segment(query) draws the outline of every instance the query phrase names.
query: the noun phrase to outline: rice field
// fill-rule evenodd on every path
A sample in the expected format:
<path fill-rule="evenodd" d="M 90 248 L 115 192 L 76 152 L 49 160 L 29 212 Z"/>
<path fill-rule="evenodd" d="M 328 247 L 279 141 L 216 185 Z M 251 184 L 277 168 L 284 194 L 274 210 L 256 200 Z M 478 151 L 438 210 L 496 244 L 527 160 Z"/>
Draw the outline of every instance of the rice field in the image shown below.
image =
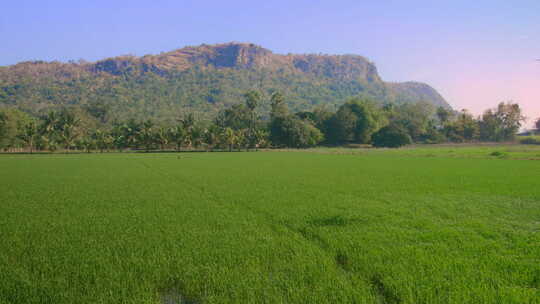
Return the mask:
<path fill-rule="evenodd" d="M 504 147 L 476 148 L 441 147 L 425 152 L 426 148 L 369 151 L 320 149 L 299 152 L 66 154 L 42 155 L 0 155 L 0 303 L 383 303 L 540 303 L 540 161 L 540 148 L 513 152 Z"/>

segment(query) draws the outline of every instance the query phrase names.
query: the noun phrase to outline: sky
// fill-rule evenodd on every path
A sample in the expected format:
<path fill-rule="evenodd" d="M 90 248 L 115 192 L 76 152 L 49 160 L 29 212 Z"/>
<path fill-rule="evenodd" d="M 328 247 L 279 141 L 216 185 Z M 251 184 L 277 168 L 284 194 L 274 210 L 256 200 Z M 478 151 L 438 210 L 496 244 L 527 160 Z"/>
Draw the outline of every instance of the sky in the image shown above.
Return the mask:
<path fill-rule="evenodd" d="M 499 0 L 407 1 L 382 0 L 378 1 L 346 0 L 320 1 L 315 0 L 261 1 L 230 0 L 226 1 L 105 0 L 76 1 L 72 0 L 8 0 L 0 2 L 0 65 L 9 65 L 28 60 L 65 61 L 83 59 L 90 61 L 126 54 L 140 55 L 156 54 L 190 45 L 210 44 L 234 41 L 255 43 L 278 53 L 360 54 L 375 63 L 382 78 L 387 81 L 420 81 L 432 85 L 456 110 L 467 109 L 477 115 L 503 101 L 513 101 L 520 104 L 529 118 L 528 125 L 540 115 L 540 60 L 540 0 L 503 1 Z"/>

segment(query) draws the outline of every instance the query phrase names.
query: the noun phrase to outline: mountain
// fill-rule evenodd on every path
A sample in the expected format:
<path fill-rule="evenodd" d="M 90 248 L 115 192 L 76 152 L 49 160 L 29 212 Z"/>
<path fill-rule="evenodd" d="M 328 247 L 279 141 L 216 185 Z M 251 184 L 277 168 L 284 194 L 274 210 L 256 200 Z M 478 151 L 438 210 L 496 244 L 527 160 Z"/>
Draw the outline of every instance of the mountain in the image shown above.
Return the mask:
<path fill-rule="evenodd" d="M 101 60 L 93 63 L 82 61 L 69 63 L 36 61 L 26 62 L 0 68 L 0 106 L 15 106 L 31 113 L 38 114 L 53 108 L 69 105 L 81 106 L 89 109 L 98 108 L 108 113 L 104 119 L 144 118 L 173 119 L 182 112 L 191 111 L 209 118 L 220 109 L 241 101 L 243 93 L 250 89 L 259 89 L 267 96 L 277 89 L 284 93 L 292 110 L 306 110 L 323 104 L 331 108 L 340 105 L 353 96 L 366 96 L 382 103 L 398 103 L 424 101 L 437 106 L 450 107 L 440 94 L 428 85 L 414 82 L 388 83 L 381 79 L 374 64 L 363 57 L 355 55 L 290 54 L 282 55 L 253 44 L 241 43 L 227 43 L 183 48 L 174 51 L 139 57 L 127 55 Z M 264 104 L 262 111 L 268 110 L 269 105 Z"/>

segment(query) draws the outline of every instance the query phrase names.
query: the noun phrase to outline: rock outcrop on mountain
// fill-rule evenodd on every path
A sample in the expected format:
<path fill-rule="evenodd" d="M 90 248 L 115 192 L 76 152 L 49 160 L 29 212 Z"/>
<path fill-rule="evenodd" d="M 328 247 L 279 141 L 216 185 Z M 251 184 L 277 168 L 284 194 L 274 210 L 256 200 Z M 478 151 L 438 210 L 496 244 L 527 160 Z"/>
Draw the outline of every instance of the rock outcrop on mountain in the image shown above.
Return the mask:
<path fill-rule="evenodd" d="M 68 105 L 78 105 L 85 106 L 98 103 L 107 105 L 113 117 L 124 118 L 131 115 L 137 118 L 156 118 L 175 115 L 183 111 L 194 111 L 208 116 L 222 108 L 240 101 L 245 90 L 256 89 L 268 94 L 276 90 L 283 91 L 292 110 L 305 110 L 321 105 L 336 106 L 355 96 L 369 97 L 381 103 L 427 102 L 437 106 L 450 107 L 437 91 L 426 84 L 413 82 L 397 83 L 387 83 L 381 79 L 374 64 L 365 58 L 357 55 L 277 54 L 257 45 L 246 43 L 227 43 L 183 48 L 155 55 L 114 57 L 91 63 L 83 61 L 66 63 L 37 61 L 21 63 L 0 68 L 0 106 L 16 106 L 26 111 L 37 113 L 56 107 Z"/>

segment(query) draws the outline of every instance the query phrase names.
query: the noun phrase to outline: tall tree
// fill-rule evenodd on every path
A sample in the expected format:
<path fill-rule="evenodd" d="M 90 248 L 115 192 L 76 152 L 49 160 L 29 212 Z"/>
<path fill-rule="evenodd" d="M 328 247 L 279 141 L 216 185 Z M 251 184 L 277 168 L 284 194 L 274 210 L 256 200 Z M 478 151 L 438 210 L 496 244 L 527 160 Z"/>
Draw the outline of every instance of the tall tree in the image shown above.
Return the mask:
<path fill-rule="evenodd" d="M 169 134 L 168 136 L 171 142 L 175 144 L 176 151 L 180 151 L 182 146 L 186 143 L 186 138 L 188 137 L 187 133 L 181 124 L 178 124 L 178 125 L 171 127 L 168 132 Z"/>
<path fill-rule="evenodd" d="M 81 139 L 77 140 L 77 146 L 88 153 L 90 153 L 92 150 L 96 145 L 96 143 L 95 139 L 91 136 L 83 136 Z"/>
<path fill-rule="evenodd" d="M 153 132 L 154 123 L 150 120 L 145 120 L 141 125 L 138 135 L 139 140 L 145 148 L 146 152 L 149 152 L 153 145 L 155 140 Z"/>
<path fill-rule="evenodd" d="M 480 136 L 482 140 L 489 141 L 508 141 L 514 139 L 525 118 L 522 114 L 519 105 L 514 103 L 509 102 L 507 103 L 500 103 L 496 108 L 485 111 L 480 122 Z"/>
<path fill-rule="evenodd" d="M 193 144 L 193 139 L 192 137 L 194 133 L 193 134 L 193 129 L 195 126 L 196 121 L 195 117 L 193 113 L 188 113 L 188 114 L 179 119 L 180 125 L 181 123 L 182 128 L 185 132 L 186 135 L 185 140 L 185 144 L 190 148 Z"/>
<path fill-rule="evenodd" d="M 357 99 L 355 98 L 350 100 L 339 108 L 334 118 L 334 121 L 332 125 L 335 129 L 333 136 L 334 141 L 340 143 L 350 142 L 361 143 L 369 143 L 371 139 L 371 135 L 381 127 L 384 123 L 384 117 L 381 110 L 377 108 L 370 100 Z"/>
<path fill-rule="evenodd" d="M 242 129 L 240 130 L 236 130 L 235 132 L 236 140 L 236 144 L 239 152 L 242 148 L 244 148 L 248 151 L 251 144 L 251 141 L 248 129 Z"/>
<path fill-rule="evenodd" d="M 59 132 L 58 127 L 60 119 L 59 115 L 54 111 L 50 111 L 47 115 L 42 118 L 42 123 L 39 130 L 40 134 L 40 140 L 42 148 L 51 150 L 55 150 L 57 141 L 58 133 Z"/>
<path fill-rule="evenodd" d="M 170 139 L 169 138 L 169 133 L 167 129 L 163 127 L 159 127 L 157 130 L 155 135 L 156 141 L 159 145 L 161 150 L 164 150 L 165 148 L 168 144 Z"/>
<path fill-rule="evenodd" d="M 110 148 L 114 141 L 114 139 L 112 135 L 105 131 L 98 129 L 93 132 L 91 136 L 94 141 L 96 146 L 100 151 L 102 153 Z"/>
<path fill-rule="evenodd" d="M 453 121 L 446 122 L 444 126 L 442 132 L 446 135 L 447 139 L 453 142 L 460 142 L 476 140 L 479 135 L 479 125 L 477 120 L 469 113 L 465 110 L 462 110 L 455 120 Z"/>
<path fill-rule="evenodd" d="M 220 133 L 222 129 L 218 126 L 214 124 L 213 124 L 205 131 L 204 135 L 204 139 L 207 145 L 207 149 L 209 150 L 213 150 L 214 148 L 220 144 Z"/>
<path fill-rule="evenodd" d="M 435 113 L 433 106 L 431 104 L 424 102 L 418 102 L 413 104 L 409 103 L 402 104 L 396 107 L 392 117 L 391 122 L 399 125 L 407 131 L 407 132 L 415 142 L 422 140 L 424 134 L 427 132 L 430 125 L 430 121 Z"/>
<path fill-rule="evenodd" d="M 270 130 L 271 141 L 274 146 L 280 146 L 296 148 L 302 148 L 314 146 L 323 141 L 324 137 L 322 133 L 313 124 L 310 120 L 303 120 L 293 115 L 288 115 L 288 116 L 276 118 L 273 123 L 272 127 Z"/>
<path fill-rule="evenodd" d="M 452 110 L 444 107 L 438 107 L 436 113 L 439 120 L 441 126 L 443 126 L 448 122 L 449 122 L 453 115 L 454 114 Z"/>
<path fill-rule="evenodd" d="M 57 130 L 60 142 L 64 144 L 65 149 L 69 152 L 80 134 L 78 128 L 80 124 L 79 118 L 71 111 L 64 109 L 59 114 L 59 118 L 57 121 L 58 125 L 55 129 Z"/>
<path fill-rule="evenodd" d="M 0 148 L 6 149 L 9 146 L 8 141 L 9 143 L 8 122 L 8 118 L 6 113 L 2 112 L 0 112 Z"/>
<path fill-rule="evenodd" d="M 286 146 L 288 138 L 284 126 L 289 115 L 288 107 L 285 103 L 284 97 L 281 93 L 276 91 L 271 96 L 271 108 L 269 130 L 270 136 L 270 140 L 274 146 Z"/>
<path fill-rule="evenodd" d="M 205 136 L 204 137 L 205 129 L 201 126 L 197 124 L 190 129 L 189 136 L 191 140 L 193 147 L 196 149 L 200 147 L 203 144 Z"/>
<path fill-rule="evenodd" d="M 254 147 L 256 139 L 255 140 L 256 118 L 256 109 L 260 102 L 261 98 L 261 94 L 257 91 L 252 90 L 247 92 L 244 96 L 245 98 L 246 106 L 249 110 L 250 117 L 249 122 L 248 132 L 246 137 L 247 141 L 248 148 L 250 147 Z"/>
<path fill-rule="evenodd" d="M 33 153 L 35 145 L 35 143 L 38 139 L 38 128 L 37 124 L 35 120 L 31 120 L 26 124 L 24 126 L 18 136 L 25 144 L 31 153 Z"/>
<path fill-rule="evenodd" d="M 232 151 L 237 142 L 237 136 L 235 132 L 232 128 L 225 128 L 223 131 L 222 135 L 223 141 L 227 146 L 230 153 Z"/>
<path fill-rule="evenodd" d="M 19 136 L 20 130 L 32 119 L 27 114 L 15 108 L 8 108 L 6 109 L 0 109 L 0 148 L 5 150 L 16 147 L 19 147 L 21 143 L 21 140 Z"/>
<path fill-rule="evenodd" d="M 259 129 L 255 130 L 255 148 L 258 149 L 266 146 L 268 141 L 268 137 L 269 135 L 267 131 L 262 129 Z"/>
<path fill-rule="evenodd" d="M 247 106 L 240 104 L 235 104 L 230 107 L 220 111 L 217 116 L 215 120 L 215 124 L 221 128 L 225 128 L 229 127 L 235 130 L 246 129 L 251 127 L 252 117 L 251 112 Z"/>
<path fill-rule="evenodd" d="M 278 91 L 275 91 L 271 96 L 271 115 L 270 113 L 271 118 L 279 117 L 283 117 L 289 115 L 288 107 L 285 103 L 285 98 L 283 94 Z"/>

